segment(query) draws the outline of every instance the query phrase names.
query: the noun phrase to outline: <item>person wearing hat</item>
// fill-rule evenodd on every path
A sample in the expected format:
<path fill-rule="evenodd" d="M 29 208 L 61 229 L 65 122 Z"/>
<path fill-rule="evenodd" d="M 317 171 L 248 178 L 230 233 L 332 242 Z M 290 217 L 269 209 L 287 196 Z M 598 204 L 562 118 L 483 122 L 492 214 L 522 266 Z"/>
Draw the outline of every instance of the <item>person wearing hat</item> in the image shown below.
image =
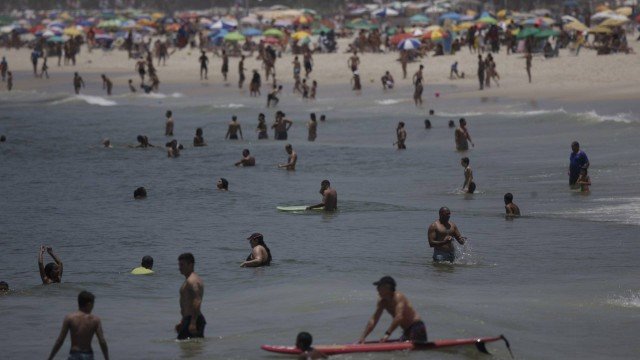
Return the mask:
<path fill-rule="evenodd" d="M 252 251 L 245 261 L 241 263 L 241 267 L 257 267 L 266 266 L 270 265 L 272 259 L 270 250 L 264 242 L 263 235 L 259 233 L 254 233 L 246 239 L 250 241 L 251 248 L 252 246 Z"/>
<path fill-rule="evenodd" d="M 390 276 L 384 276 L 378 281 L 373 283 L 377 288 L 379 296 L 375 312 L 367 324 L 361 337 L 358 343 L 364 343 L 366 338 L 373 330 L 377 324 L 382 314 L 385 310 L 394 318 L 379 342 L 386 342 L 389 338 L 395 329 L 399 326 L 403 329 L 403 334 L 400 339 L 401 341 L 422 342 L 427 342 L 427 333 L 425 325 L 405 295 L 396 290 L 396 281 Z"/>

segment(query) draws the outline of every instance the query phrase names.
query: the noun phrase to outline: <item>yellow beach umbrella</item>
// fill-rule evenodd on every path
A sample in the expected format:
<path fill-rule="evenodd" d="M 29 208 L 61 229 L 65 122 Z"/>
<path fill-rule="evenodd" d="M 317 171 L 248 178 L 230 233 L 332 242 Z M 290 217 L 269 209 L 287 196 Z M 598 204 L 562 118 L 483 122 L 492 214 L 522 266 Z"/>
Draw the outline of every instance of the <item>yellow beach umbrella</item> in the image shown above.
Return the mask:
<path fill-rule="evenodd" d="M 633 12 L 633 9 L 630 7 L 622 7 L 617 9 L 616 8 L 615 12 L 620 15 L 627 16 L 631 16 Z"/>
<path fill-rule="evenodd" d="M 476 23 L 469 21 L 465 22 L 463 22 L 454 27 L 454 30 L 457 32 L 461 30 L 467 30 L 476 25 L 474 24 Z"/>
<path fill-rule="evenodd" d="M 441 26 L 437 25 L 432 25 L 424 29 L 424 32 L 438 31 L 442 31 L 444 29 Z"/>
<path fill-rule="evenodd" d="M 595 27 L 590 29 L 589 32 L 589 33 L 600 34 L 608 34 L 612 33 L 612 30 L 610 28 L 603 26 L 597 26 Z"/>
<path fill-rule="evenodd" d="M 507 10 L 505 9 L 498 11 L 498 13 L 496 14 L 499 19 L 503 19 L 505 18 L 507 14 Z"/>
<path fill-rule="evenodd" d="M 160 12 L 156 12 L 151 15 L 152 19 L 156 20 L 159 19 L 164 18 L 165 16 L 165 14 Z"/>
<path fill-rule="evenodd" d="M 306 37 L 308 37 L 312 35 L 305 31 L 298 31 L 291 35 L 293 39 L 297 41 Z"/>
<path fill-rule="evenodd" d="M 587 31 L 589 28 L 585 25 L 583 23 L 576 21 L 574 21 L 564 25 L 564 29 L 566 30 L 581 31 Z"/>
<path fill-rule="evenodd" d="M 601 26 L 610 27 L 614 27 L 623 25 L 628 22 L 629 22 L 629 19 L 621 19 L 615 18 L 611 18 L 604 21 L 599 25 Z"/>
<path fill-rule="evenodd" d="M 605 11 L 610 10 L 608 6 L 604 4 L 600 4 L 602 5 L 598 5 L 595 9 L 596 12 L 601 12 Z"/>
<path fill-rule="evenodd" d="M 63 34 L 69 36 L 75 37 L 76 36 L 82 35 L 83 33 L 81 30 L 75 27 L 69 27 L 64 29 Z"/>

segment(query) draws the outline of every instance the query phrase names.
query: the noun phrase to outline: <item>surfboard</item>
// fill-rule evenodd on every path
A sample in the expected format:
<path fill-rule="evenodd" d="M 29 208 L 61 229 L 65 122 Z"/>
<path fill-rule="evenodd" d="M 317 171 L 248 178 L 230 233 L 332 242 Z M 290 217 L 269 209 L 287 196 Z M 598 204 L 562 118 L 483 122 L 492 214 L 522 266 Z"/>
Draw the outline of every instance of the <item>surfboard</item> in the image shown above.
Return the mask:
<path fill-rule="evenodd" d="M 302 212 L 307 211 L 307 206 L 305 205 L 301 205 L 303 206 L 277 206 L 277 210 L 285 212 Z M 316 208 L 308 211 L 321 211 L 324 209 L 320 208 Z"/>
<path fill-rule="evenodd" d="M 414 343 L 407 341 L 369 342 L 362 344 L 326 345 L 322 345 L 314 346 L 315 349 L 327 355 L 333 355 L 351 353 L 382 352 L 397 351 L 431 350 L 456 346 L 469 345 L 475 345 L 480 352 L 488 353 L 485 346 L 486 343 L 504 340 L 510 353 L 510 347 L 508 342 L 503 335 L 495 337 L 456 339 L 445 339 L 424 343 Z M 294 346 L 284 346 L 262 345 L 261 349 L 271 352 L 283 354 L 298 355 L 302 351 Z"/>

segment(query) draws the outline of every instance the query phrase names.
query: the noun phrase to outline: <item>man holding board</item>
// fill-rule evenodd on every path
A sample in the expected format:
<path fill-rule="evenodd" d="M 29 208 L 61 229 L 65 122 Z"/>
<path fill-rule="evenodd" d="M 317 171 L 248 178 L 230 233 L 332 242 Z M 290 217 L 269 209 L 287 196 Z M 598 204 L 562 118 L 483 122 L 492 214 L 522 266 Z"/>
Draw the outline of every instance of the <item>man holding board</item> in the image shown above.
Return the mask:
<path fill-rule="evenodd" d="M 324 211 L 333 211 L 337 210 L 337 193 L 335 189 L 331 188 L 329 180 L 322 180 L 321 184 L 320 194 L 324 197 L 323 198 L 322 202 L 316 205 L 311 206 L 307 207 L 307 211 L 308 210 L 319 208 L 323 208 Z"/>

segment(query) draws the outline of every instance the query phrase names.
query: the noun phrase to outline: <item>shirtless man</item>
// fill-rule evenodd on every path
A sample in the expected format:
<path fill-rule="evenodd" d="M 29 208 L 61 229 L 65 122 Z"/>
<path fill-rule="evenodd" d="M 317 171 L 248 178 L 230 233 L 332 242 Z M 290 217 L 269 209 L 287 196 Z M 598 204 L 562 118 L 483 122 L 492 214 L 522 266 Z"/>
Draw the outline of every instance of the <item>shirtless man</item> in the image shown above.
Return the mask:
<path fill-rule="evenodd" d="M 100 318 L 91 314 L 95 301 L 95 297 L 91 292 L 83 291 L 78 294 L 78 304 L 79 310 L 69 314 L 65 317 L 58 339 L 56 341 L 48 359 L 52 360 L 64 342 L 69 331 L 71 335 L 71 346 L 68 360 L 94 360 L 91 344 L 94 334 L 96 334 L 105 360 L 109 359 L 108 349 L 106 341 L 104 337 Z"/>
<path fill-rule="evenodd" d="M 225 83 L 227 80 L 227 76 L 229 65 L 229 59 L 225 49 L 223 49 L 222 54 L 222 63 L 221 72 L 223 76 Z"/>
<path fill-rule="evenodd" d="M 240 134 L 240 138 L 243 139 L 243 135 L 242 132 L 241 127 L 237 120 L 237 116 L 233 115 L 232 117 L 232 121 L 230 122 L 228 126 L 228 130 L 225 136 L 225 139 L 236 140 L 238 139 L 238 133 Z"/>
<path fill-rule="evenodd" d="M 466 126 L 467 124 L 465 119 L 461 118 L 459 121 L 459 127 L 455 131 L 454 136 L 455 134 L 456 151 L 464 151 L 468 150 L 468 143 L 470 142 L 473 148 L 474 144 L 471 139 L 470 135 Z"/>
<path fill-rule="evenodd" d="M 63 264 L 59 257 L 55 255 L 51 247 L 46 247 L 46 249 L 44 245 L 41 245 L 38 258 L 38 263 L 40 276 L 42 281 L 44 285 L 55 283 L 60 283 L 63 272 Z M 44 262 L 44 255 L 45 251 L 54 259 L 55 263 L 52 262 L 47 264 L 45 267 Z"/>
<path fill-rule="evenodd" d="M 399 122 L 399 123 L 396 130 L 397 134 L 397 141 L 396 143 L 399 150 L 402 149 L 406 149 L 405 142 L 407 134 L 406 135 L 405 124 L 404 122 Z"/>
<path fill-rule="evenodd" d="M 104 74 L 101 75 L 101 76 L 103 83 L 103 90 L 105 90 L 106 88 L 107 94 L 107 95 L 111 95 L 112 94 L 112 90 L 113 84 L 111 80 Z"/>
<path fill-rule="evenodd" d="M 75 94 L 77 95 L 80 93 L 80 89 L 85 87 L 85 84 L 81 76 L 76 72 L 74 74 L 73 82 Z"/>
<path fill-rule="evenodd" d="M 262 234 L 258 233 L 254 233 L 246 239 L 250 241 L 251 248 L 252 246 L 252 251 L 245 261 L 241 263 L 241 267 L 257 267 L 266 266 L 270 265 L 272 259 L 271 254 L 269 249 L 265 243 Z"/>
<path fill-rule="evenodd" d="M 473 174 L 472 170 L 469 165 L 471 160 L 467 157 L 465 157 L 461 159 L 461 164 L 464 168 L 464 181 L 462 189 L 463 192 L 468 193 L 473 193 L 475 190 L 475 184 L 473 181 Z"/>
<path fill-rule="evenodd" d="M 201 56 L 199 57 L 200 67 L 200 78 L 201 80 L 206 79 L 204 80 L 208 79 L 208 66 L 209 60 L 204 50 L 201 51 Z"/>
<path fill-rule="evenodd" d="M 507 218 L 520 217 L 521 215 L 519 207 L 515 204 L 513 202 L 513 195 L 510 193 L 506 193 L 504 196 L 505 209 Z"/>
<path fill-rule="evenodd" d="M 424 65 L 421 64 L 419 67 L 419 71 L 418 69 L 414 74 L 412 78 L 412 81 L 415 85 L 419 80 L 422 84 L 423 78 L 423 73 Z"/>
<path fill-rule="evenodd" d="M 173 136 L 174 125 L 174 121 L 172 117 L 172 111 L 168 110 L 165 115 L 166 117 L 165 132 L 165 136 Z"/>
<path fill-rule="evenodd" d="M 315 141 L 315 140 L 317 136 L 317 125 L 316 114 L 311 112 L 310 116 L 310 120 L 307 124 L 308 132 L 308 141 L 312 141 L 311 142 Z"/>
<path fill-rule="evenodd" d="M 193 146 L 196 147 L 200 147 L 205 146 L 207 145 L 203 137 L 203 132 L 202 128 L 198 127 L 196 130 L 196 132 L 193 141 Z"/>
<path fill-rule="evenodd" d="M 285 147 L 286 152 L 289 156 L 287 162 L 288 163 L 280 164 L 277 166 L 280 168 L 284 168 L 287 170 L 295 170 L 295 168 L 297 160 L 297 154 L 293 149 L 291 144 L 287 144 Z"/>
<path fill-rule="evenodd" d="M 353 73 L 354 73 L 359 70 L 358 69 L 360 62 L 360 60 L 358 56 L 357 55 L 357 51 L 354 51 L 352 56 L 348 59 L 348 65 L 352 72 Z"/>
<path fill-rule="evenodd" d="M 434 247 L 433 261 L 438 262 L 448 261 L 452 263 L 455 259 L 455 250 L 453 244 L 454 238 L 459 244 L 463 244 L 466 242 L 466 238 L 461 235 L 459 230 L 455 224 L 449 221 L 451 213 L 449 209 L 443 206 L 439 211 L 439 219 L 430 225 L 428 229 L 428 240 L 430 247 Z"/>
<path fill-rule="evenodd" d="M 244 81 L 245 81 L 245 76 L 244 71 L 246 70 L 244 66 L 245 57 L 246 56 L 242 55 L 238 65 L 239 78 L 239 82 L 238 84 L 240 89 L 242 89 Z"/>
<path fill-rule="evenodd" d="M 337 210 L 337 193 L 335 189 L 331 188 L 329 180 L 323 180 L 321 183 L 321 188 L 319 192 L 323 197 L 322 202 L 316 205 L 311 206 L 307 207 L 307 210 L 318 208 L 323 208 L 324 211 L 333 211 Z"/>
<path fill-rule="evenodd" d="M 286 115 L 281 111 L 276 112 L 276 119 L 272 126 L 275 132 L 275 136 L 274 136 L 276 140 L 287 140 L 288 136 L 288 131 L 292 125 L 293 122 L 285 118 Z"/>
<path fill-rule="evenodd" d="M 359 340 L 359 343 L 364 343 L 366 338 L 373 330 L 377 324 L 382 314 L 386 310 L 393 318 L 393 319 L 385 334 L 380 340 L 380 342 L 386 342 L 389 338 L 395 329 L 399 326 L 403 329 L 403 334 L 400 339 L 403 341 L 408 341 L 420 343 L 427 343 L 427 333 L 425 325 L 405 295 L 396 290 L 396 282 L 391 276 L 384 276 L 378 281 L 373 283 L 377 288 L 379 296 L 375 312 L 367 324 L 363 333 Z"/>
<path fill-rule="evenodd" d="M 137 137 L 138 145 L 134 146 L 133 145 L 129 145 L 129 147 L 140 148 L 154 147 L 154 145 L 150 144 L 147 136 L 143 135 L 138 135 Z"/>
<path fill-rule="evenodd" d="M 194 271 L 195 258 L 191 253 L 183 253 L 178 258 L 180 273 L 185 276 L 185 280 L 180 289 L 180 306 L 182 319 L 175 327 L 177 334 L 177 339 L 182 340 L 192 338 L 200 338 L 204 337 L 204 329 L 207 322 L 201 312 L 201 307 L 204 291 L 204 285 L 202 280 Z"/>
<path fill-rule="evenodd" d="M 251 166 L 255 166 L 255 159 L 254 157 L 250 155 L 250 151 L 248 149 L 244 149 L 242 153 L 243 158 L 239 161 L 234 164 L 236 166 L 241 166 L 246 167 Z"/>

